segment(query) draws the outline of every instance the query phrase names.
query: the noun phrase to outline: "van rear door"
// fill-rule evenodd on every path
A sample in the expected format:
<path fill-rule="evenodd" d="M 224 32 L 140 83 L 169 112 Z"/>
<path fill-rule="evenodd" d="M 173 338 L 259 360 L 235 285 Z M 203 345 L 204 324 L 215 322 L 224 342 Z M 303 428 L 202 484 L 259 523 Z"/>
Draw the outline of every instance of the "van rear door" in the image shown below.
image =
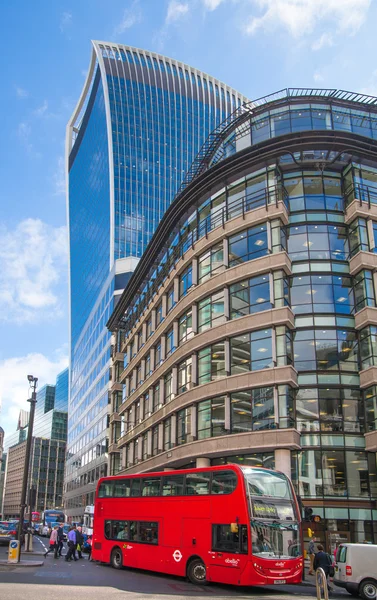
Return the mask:
<path fill-rule="evenodd" d="M 335 570 L 334 581 L 337 580 L 345 582 L 347 581 L 346 567 L 347 553 L 348 547 L 340 545 L 337 552 L 336 559 Z"/>

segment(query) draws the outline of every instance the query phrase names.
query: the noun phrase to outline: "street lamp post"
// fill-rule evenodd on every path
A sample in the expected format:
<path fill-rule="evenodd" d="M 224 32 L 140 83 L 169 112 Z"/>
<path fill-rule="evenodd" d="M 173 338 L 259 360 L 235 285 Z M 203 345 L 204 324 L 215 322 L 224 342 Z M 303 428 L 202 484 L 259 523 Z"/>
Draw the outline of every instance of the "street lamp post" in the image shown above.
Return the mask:
<path fill-rule="evenodd" d="M 18 560 L 20 562 L 21 552 L 21 544 L 23 529 L 24 519 L 26 504 L 26 496 L 28 476 L 30 465 L 31 446 L 33 429 L 35 408 L 37 400 L 36 397 L 36 390 L 38 378 L 31 375 L 27 376 L 32 391 L 31 396 L 28 400 L 30 403 L 30 412 L 28 428 L 28 433 L 26 447 L 23 476 L 21 496 L 20 513 L 20 517 L 18 529 L 18 539 L 20 543 L 20 550 Z"/>

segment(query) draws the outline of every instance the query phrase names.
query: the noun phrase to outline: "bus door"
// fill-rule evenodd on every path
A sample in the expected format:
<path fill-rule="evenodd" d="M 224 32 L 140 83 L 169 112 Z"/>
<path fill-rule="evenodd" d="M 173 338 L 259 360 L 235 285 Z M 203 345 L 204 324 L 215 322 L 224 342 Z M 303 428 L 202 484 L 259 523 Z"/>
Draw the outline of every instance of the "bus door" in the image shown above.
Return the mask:
<path fill-rule="evenodd" d="M 247 563 L 248 542 L 246 525 L 233 524 L 212 524 L 212 541 L 211 552 L 209 553 L 210 559 L 209 577 L 211 581 L 216 581 L 224 583 L 236 585 L 240 583 L 241 575 Z"/>
<path fill-rule="evenodd" d="M 207 518 L 183 518 L 182 535 L 182 548 L 178 549 L 182 551 L 184 562 L 185 564 L 187 560 L 191 555 L 199 555 L 206 563 L 211 542 L 210 523 Z"/>

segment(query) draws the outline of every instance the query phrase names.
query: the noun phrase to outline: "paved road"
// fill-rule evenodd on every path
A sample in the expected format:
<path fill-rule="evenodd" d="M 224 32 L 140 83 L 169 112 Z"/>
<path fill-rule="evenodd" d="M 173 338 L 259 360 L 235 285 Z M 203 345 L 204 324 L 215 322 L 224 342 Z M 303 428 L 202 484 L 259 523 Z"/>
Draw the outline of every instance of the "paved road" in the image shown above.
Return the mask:
<path fill-rule="evenodd" d="M 144 571 L 128 569 L 117 571 L 108 566 L 90 562 L 85 558 L 76 562 L 67 562 L 62 558 L 55 560 L 51 553 L 45 560 L 43 566 L 39 568 L 0 566 L 0 600 L 64 600 L 68 598 L 84 600 L 141 600 L 207 600 L 220 598 L 224 600 L 244 600 L 252 598 L 259 600 L 289 600 L 293 596 L 299 599 L 315 598 L 315 588 L 307 586 L 277 586 L 273 588 L 237 588 L 223 585 L 195 586 L 180 578 L 160 575 Z M 34 536 L 34 550 L 42 551 L 48 540 Z M 339 589 L 332 597 L 344 600 L 349 595 Z M 0 559 L 5 559 L 7 549 L 0 546 Z M 44 559 L 33 554 L 30 559 Z M 23 558 L 27 558 L 24 553 Z"/>

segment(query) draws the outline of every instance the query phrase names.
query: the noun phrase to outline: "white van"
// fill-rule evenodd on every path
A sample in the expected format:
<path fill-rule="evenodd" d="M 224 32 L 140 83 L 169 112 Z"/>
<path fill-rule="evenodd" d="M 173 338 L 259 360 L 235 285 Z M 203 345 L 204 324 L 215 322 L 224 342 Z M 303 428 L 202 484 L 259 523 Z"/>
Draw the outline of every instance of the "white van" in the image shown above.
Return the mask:
<path fill-rule="evenodd" d="M 335 572 L 333 581 L 334 585 L 344 588 L 351 594 L 355 596 L 360 596 L 365 600 L 377 600 L 377 545 L 367 544 L 358 544 L 342 543 L 337 550 L 335 565 Z"/>

